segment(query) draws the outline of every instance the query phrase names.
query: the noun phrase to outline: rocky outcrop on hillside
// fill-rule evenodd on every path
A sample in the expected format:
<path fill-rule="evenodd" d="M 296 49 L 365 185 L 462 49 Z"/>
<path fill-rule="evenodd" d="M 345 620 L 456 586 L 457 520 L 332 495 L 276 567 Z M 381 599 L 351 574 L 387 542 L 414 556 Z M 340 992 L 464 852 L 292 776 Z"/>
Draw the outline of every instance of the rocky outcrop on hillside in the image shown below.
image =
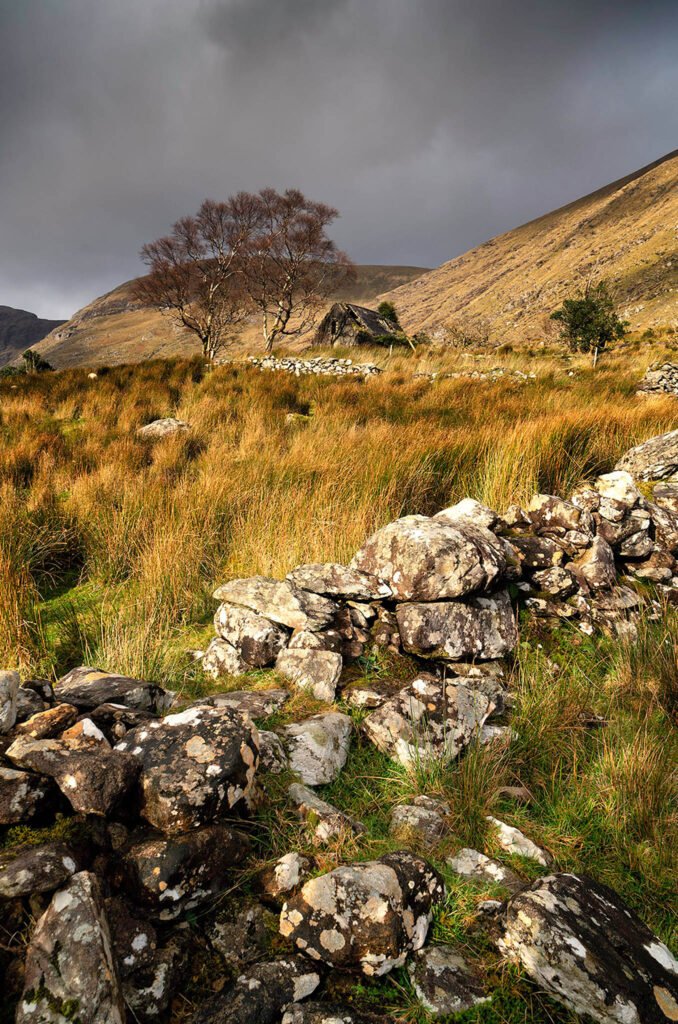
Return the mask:
<path fill-rule="evenodd" d="M 177 696 L 156 683 L 79 666 L 53 684 L 0 672 L 0 837 L 12 838 L 0 855 L 1 966 L 6 969 L 8 997 L 19 993 L 19 1024 L 168 1022 L 174 995 L 200 976 L 210 981 L 195 999 L 193 1024 L 275 1024 L 369 1019 L 338 1002 L 331 972 L 347 970 L 377 978 L 406 963 L 416 995 L 429 1013 L 443 1015 L 471 1008 L 491 996 L 487 981 L 459 948 L 431 940 L 431 920 L 447 896 L 437 868 L 408 845 L 443 858 L 454 874 L 498 884 L 508 896 L 478 908 L 478 928 L 563 1005 L 602 1024 L 642 1024 L 677 1019 L 678 965 L 667 948 L 613 892 L 584 877 L 555 871 L 552 854 L 515 825 L 487 816 L 496 859 L 474 849 L 447 849 L 450 806 L 424 793 L 393 808 L 390 828 L 401 849 L 370 860 L 329 859 L 329 847 L 346 852 L 367 827 L 314 790 L 342 779 L 358 734 L 398 764 L 417 769 L 462 757 L 473 742 L 492 743 L 510 733 L 511 696 L 503 668 L 518 642 L 518 610 L 557 622 L 564 617 L 584 632 L 632 633 L 640 604 L 678 598 L 678 484 L 666 478 L 642 492 L 629 472 L 617 469 L 565 498 L 542 494 L 501 514 L 468 499 L 431 517 L 407 516 L 386 525 L 366 540 L 349 565 L 316 563 L 296 567 L 283 581 L 260 577 L 226 581 L 217 590 L 216 636 L 203 660 L 213 677 L 242 675 L 244 688 L 209 695 L 177 709 Z M 289 850 L 272 863 L 257 864 L 256 837 L 280 812 L 295 815 L 310 837 L 312 856 Z M 412 659 L 413 679 L 383 686 L 347 675 L 346 666 L 379 645 L 405 652 Z M 647 461 L 628 453 L 633 466 L 669 466 L 673 434 L 646 442 Z M 281 723 L 279 714 L 305 691 L 323 709 Z M 501 859 L 516 855 L 530 860 L 543 875 L 531 885 Z M 246 688 L 248 673 L 274 667 L 285 686 Z M 37 843 L 24 840 L 31 827 L 52 826 Z"/>
<path fill-rule="evenodd" d="M 671 395 L 678 396 L 678 364 L 668 362 L 663 364 L 650 367 L 645 374 L 638 388 L 638 395 Z"/>

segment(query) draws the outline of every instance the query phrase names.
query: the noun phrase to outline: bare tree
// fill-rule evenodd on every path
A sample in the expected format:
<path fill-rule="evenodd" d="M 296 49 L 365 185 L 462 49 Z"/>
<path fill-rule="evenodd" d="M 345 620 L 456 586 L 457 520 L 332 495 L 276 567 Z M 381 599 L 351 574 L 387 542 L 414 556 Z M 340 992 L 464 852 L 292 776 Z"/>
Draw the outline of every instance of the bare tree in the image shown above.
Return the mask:
<path fill-rule="evenodd" d="M 243 285 L 242 260 L 260 216 L 257 198 L 242 192 L 222 203 L 205 200 L 196 215 L 180 219 L 173 226 L 169 235 L 147 244 L 141 249 L 141 257 L 150 269 L 149 274 L 137 282 L 135 293 L 140 300 L 164 309 L 173 320 L 195 334 L 200 340 L 204 356 L 211 361 L 226 342 L 229 333 L 251 312 L 251 303 Z"/>
<path fill-rule="evenodd" d="M 272 189 L 262 189 L 255 198 L 258 215 L 257 229 L 250 238 L 243 261 L 244 286 L 253 304 L 261 315 L 263 336 L 266 350 L 270 352 L 278 339 L 301 334 L 311 327 L 323 302 L 342 279 L 353 275 L 353 264 L 328 236 L 326 229 L 339 214 L 334 208 L 308 199 L 298 190 L 293 189 L 280 193 Z"/>

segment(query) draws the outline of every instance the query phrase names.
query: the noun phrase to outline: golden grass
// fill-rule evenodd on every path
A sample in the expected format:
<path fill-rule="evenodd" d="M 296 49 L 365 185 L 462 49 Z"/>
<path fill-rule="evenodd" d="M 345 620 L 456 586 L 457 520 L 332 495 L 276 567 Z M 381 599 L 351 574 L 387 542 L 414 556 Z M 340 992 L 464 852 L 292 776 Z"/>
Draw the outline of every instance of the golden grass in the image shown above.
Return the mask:
<path fill-rule="evenodd" d="M 205 374 L 199 361 L 149 363 L 114 369 L 90 381 L 83 370 L 0 381 L 0 486 L 4 487 L 2 506 L 3 611 L 0 656 L 4 664 L 46 669 L 35 606 L 62 578 L 121 588 L 115 611 L 117 625 L 91 644 L 93 653 L 115 668 L 140 662 L 134 631 L 165 640 L 173 628 L 204 618 L 211 608 L 210 591 L 223 578 L 260 573 L 279 577 L 304 560 L 348 560 L 370 531 L 401 514 L 434 512 L 468 494 L 500 510 L 541 490 L 565 494 L 583 478 L 609 469 L 629 445 L 675 426 L 674 401 L 634 397 L 635 370 L 610 365 L 595 376 L 582 364 L 571 378 L 549 358 L 538 365 L 539 379 L 528 383 L 417 380 L 397 368 L 372 381 L 300 378 L 226 366 Z M 150 444 L 134 436 L 137 426 L 163 415 L 175 415 L 192 423 L 192 433 Z M 445 370 L 460 364 L 453 354 L 437 364 Z M 128 658 L 124 650 L 130 643 L 137 653 Z"/>

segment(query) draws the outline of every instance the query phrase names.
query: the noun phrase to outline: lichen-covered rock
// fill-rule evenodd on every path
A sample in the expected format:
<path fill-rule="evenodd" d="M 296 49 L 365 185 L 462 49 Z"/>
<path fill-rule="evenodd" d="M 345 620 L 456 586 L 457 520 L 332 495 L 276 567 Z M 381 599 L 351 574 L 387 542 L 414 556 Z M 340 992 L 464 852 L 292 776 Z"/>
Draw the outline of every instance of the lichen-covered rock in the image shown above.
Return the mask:
<path fill-rule="evenodd" d="M 20 678 L 18 672 L 2 670 L 0 674 L 0 734 L 9 732 L 15 724 L 17 715 L 17 699 L 20 683 Z"/>
<path fill-rule="evenodd" d="M 57 699 L 81 709 L 88 710 L 105 703 L 114 703 L 159 714 L 169 709 L 174 701 L 176 695 L 153 683 L 138 679 L 107 673 L 99 669 L 83 666 L 74 669 L 58 680 L 54 688 Z"/>
<path fill-rule="evenodd" d="M 130 731 L 115 749 L 130 753 L 141 762 L 141 815 L 162 832 L 182 833 L 214 822 L 240 803 L 249 803 L 258 760 L 258 735 L 255 725 L 231 709 L 197 705 Z"/>
<path fill-rule="evenodd" d="M 404 765 L 426 764 L 456 757 L 479 732 L 494 707 L 488 696 L 475 688 L 472 680 L 453 677 L 443 681 L 429 674 L 421 674 L 364 719 L 362 726 L 364 732 L 377 747 Z"/>
<path fill-rule="evenodd" d="M 444 518 L 435 519 L 415 515 L 402 518 L 385 526 L 368 539 L 352 560 L 351 567 L 380 577 L 388 583 L 396 601 L 432 601 L 459 597 L 474 591 L 486 589 L 499 577 L 506 567 L 503 546 L 491 532 L 465 518 L 455 523 Z"/>
<path fill-rule="evenodd" d="M 543 593 L 561 598 L 567 598 L 577 591 L 579 584 L 577 578 L 569 569 L 557 566 L 551 568 L 534 572 L 532 579 L 536 587 Z"/>
<path fill-rule="evenodd" d="M 280 920 L 280 932 L 307 955 L 335 967 L 360 967 L 366 975 L 382 975 L 403 964 L 409 951 L 419 949 L 425 941 L 434 905 L 444 896 L 444 885 L 435 870 L 422 859 L 404 851 L 386 855 L 378 860 L 343 866 L 306 882 L 300 891 L 284 905 Z"/>
<path fill-rule="evenodd" d="M 499 946 L 508 958 L 522 964 L 534 981 L 576 1013 L 589 1017 L 600 1024 L 661 1024 L 678 1019 L 678 963 L 668 949 L 612 890 L 589 879 L 572 874 L 555 874 L 544 877 L 510 900 L 506 911 L 505 932 Z"/>
<path fill-rule="evenodd" d="M 77 864 L 72 850 L 65 843 L 53 843 L 40 846 L 24 848 L 17 851 L 11 850 L 7 853 L 0 855 L 0 897 L 7 899 L 21 897 L 36 892 L 49 892 L 55 890 L 76 872 Z"/>
<path fill-rule="evenodd" d="M 343 660 L 340 654 L 322 650 L 289 649 L 281 652 L 276 659 L 276 670 L 301 689 L 310 691 L 317 699 L 330 703 L 334 702 L 338 682 L 342 673 Z"/>
<path fill-rule="evenodd" d="M 89 716 L 81 719 L 62 732 L 60 737 L 62 741 L 66 742 L 71 750 L 85 750 L 110 749 L 110 743 L 104 734 Z"/>
<path fill-rule="evenodd" d="M 111 939 L 99 885 L 95 876 L 87 871 L 72 876 L 67 886 L 55 893 L 47 910 L 38 921 L 27 951 L 24 993 L 18 1005 L 16 1024 L 62 1024 L 67 1020 L 76 1020 L 81 1024 L 124 1024 L 126 1012 L 119 980 L 112 955 Z"/>
<path fill-rule="evenodd" d="M 288 650 L 330 651 L 340 655 L 344 642 L 337 629 L 324 629 L 319 631 L 303 630 L 293 632 L 288 645 Z"/>
<path fill-rule="evenodd" d="M 656 483 L 652 491 L 655 504 L 675 516 L 678 516 L 678 483 L 662 482 L 664 483 Z"/>
<path fill-rule="evenodd" d="M 486 820 L 493 826 L 495 838 L 499 846 L 508 853 L 527 857 L 535 860 L 544 866 L 548 866 L 552 861 L 551 855 L 536 844 L 526 836 L 518 829 L 488 815 Z"/>
<path fill-rule="evenodd" d="M 252 667 L 245 662 L 240 653 L 232 644 L 220 637 L 215 637 L 210 642 L 202 658 L 202 666 L 205 673 L 215 679 L 227 676 L 239 676 L 251 671 Z"/>
<path fill-rule="evenodd" d="M 193 1017 L 193 1024 L 277 1024 L 285 1007 L 312 994 L 321 982 L 320 973 L 303 957 L 289 957 L 253 966 L 239 976 L 232 987 L 212 1000 Z"/>
<path fill-rule="evenodd" d="M 599 534 L 593 541 L 592 545 L 576 560 L 576 572 L 581 575 L 592 590 L 598 590 L 613 587 L 616 581 L 616 572 L 612 548 Z"/>
<path fill-rule="evenodd" d="M 17 735 L 25 735 L 34 739 L 53 738 L 58 737 L 61 733 L 75 722 L 78 716 L 78 711 L 75 706 L 65 703 L 59 703 L 45 710 L 40 711 L 18 725 L 15 730 Z"/>
<path fill-rule="evenodd" d="M 152 835 L 133 842 L 125 852 L 120 880 L 124 889 L 161 921 L 171 921 L 216 895 L 225 888 L 228 875 L 244 858 L 248 845 L 243 836 L 224 825 L 212 825 L 186 834 L 168 837 Z"/>
<path fill-rule="evenodd" d="M 289 698 L 289 694 L 287 690 L 275 688 L 263 690 L 238 690 L 212 694 L 196 702 L 197 705 L 206 705 L 217 708 L 230 708 L 254 720 L 268 717 L 282 708 Z"/>
<path fill-rule="evenodd" d="M 106 748 L 72 750 L 65 741 L 53 739 L 34 739 L 24 736 L 18 736 L 6 751 L 7 757 L 20 768 L 28 768 L 53 778 L 58 787 L 76 812 L 105 816 L 121 803 L 136 783 L 140 767 L 136 757 Z"/>
<path fill-rule="evenodd" d="M 180 954 L 180 949 L 171 943 L 167 947 L 155 950 L 149 964 L 138 968 L 135 972 L 122 981 L 122 989 L 125 1001 L 131 1012 L 135 1021 L 152 1022 L 166 1019 L 166 1013 L 170 1006 L 174 988 L 176 971 Z"/>
<path fill-rule="evenodd" d="M 103 733 L 110 743 L 115 744 L 124 737 L 129 730 L 154 720 L 156 716 L 150 712 L 129 708 L 119 704 L 105 703 L 88 711 L 87 716 Z"/>
<path fill-rule="evenodd" d="M 261 959 L 270 946 L 277 922 L 276 914 L 266 909 L 259 903 L 253 902 L 238 906 L 220 913 L 208 933 L 209 943 L 232 969 L 237 969 Z"/>
<path fill-rule="evenodd" d="M 258 576 L 250 578 L 233 580 L 217 588 L 213 595 L 215 599 L 249 609 L 274 622 L 292 629 L 302 629 L 316 630 L 325 628 L 331 624 L 337 611 L 337 605 L 327 598 L 294 586 L 288 581 L 278 581 L 265 577 Z"/>
<path fill-rule="evenodd" d="M 104 902 L 111 935 L 114 956 L 119 976 L 123 981 L 137 970 L 151 965 L 157 946 L 157 933 L 145 910 L 134 908 L 121 897 L 110 897 Z"/>
<path fill-rule="evenodd" d="M 472 598 L 465 601 L 432 601 L 428 603 L 407 603 L 399 605 L 396 613 L 401 642 L 406 651 L 420 657 L 442 660 L 455 660 L 474 657 L 485 659 L 499 658 L 512 651 L 518 641 L 515 617 L 508 594 L 503 591 L 492 596 Z"/>
<path fill-rule="evenodd" d="M 57 790 L 55 784 L 49 779 L 40 775 L 11 768 L 0 765 L 0 825 L 8 825 L 20 823 L 28 823 L 53 800 Z"/>
<path fill-rule="evenodd" d="M 303 783 L 313 786 L 327 784 L 336 779 L 347 760 L 352 730 L 352 722 L 349 716 L 336 711 L 312 716 L 304 721 L 284 726 L 279 730 L 288 752 L 291 769 L 299 775 Z"/>
<path fill-rule="evenodd" d="M 670 432 L 654 437 L 631 449 L 620 459 L 614 469 L 628 472 L 634 479 L 643 481 L 654 480 L 671 480 L 678 479 L 678 429 Z"/>
<path fill-rule="evenodd" d="M 625 469 L 619 468 L 613 472 L 599 476 L 594 486 L 600 497 L 598 509 L 601 515 L 613 522 L 618 521 L 643 498 L 634 481 L 636 478 Z"/>
<path fill-rule="evenodd" d="M 463 519 L 467 520 L 488 530 L 493 531 L 502 524 L 501 517 L 493 510 L 470 498 L 464 498 L 455 505 L 439 511 L 433 518 L 437 520 L 443 520 L 451 522 L 456 522 Z"/>
<path fill-rule="evenodd" d="M 263 894 L 275 901 L 281 896 L 285 896 L 299 888 L 308 876 L 312 867 L 311 861 L 297 852 L 292 851 L 282 856 L 273 864 L 263 869 L 258 876 L 258 887 Z"/>
<path fill-rule="evenodd" d="M 306 590 L 329 597 L 337 597 L 347 600 L 371 602 L 386 599 L 391 596 L 391 589 L 387 583 L 371 574 L 337 563 L 314 563 L 297 566 L 292 572 L 288 573 L 286 579 L 299 589 Z"/>
<path fill-rule="evenodd" d="M 447 858 L 447 864 L 455 872 L 463 877 L 501 885 L 513 892 L 519 891 L 527 885 L 516 873 L 506 866 L 476 850 L 469 848 L 462 848 L 454 856 Z"/>
<path fill-rule="evenodd" d="M 286 645 L 288 638 L 288 632 L 265 617 L 246 608 L 232 604 L 222 603 L 215 614 L 214 623 L 217 635 L 234 647 L 248 666 L 261 668 L 273 664 L 278 654 Z"/>
<path fill-rule="evenodd" d="M 35 690 L 25 686 L 20 686 L 17 693 L 16 710 L 16 722 L 20 723 L 24 721 L 47 708 L 47 704 Z"/>
<path fill-rule="evenodd" d="M 427 844 L 434 844 L 442 838 L 446 829 L 445 818 L 450 812 L 450 807 L 445 802 L 421 795 L 414 798 L 412 804 L 396 805 L 393 809 L 391 816 L 391 832 L 396 835 L 408 836 Z"/>
<path fill-rule="evenodd" d="M 429 946 L 416 952 L 409 963 L 408 970 L 413 987 L 420 1002 L 433 1016 L 442 1016 L 461 1012 L 486 1001 L 490 998 L 478 973 L 458 950 L 448 944 L 439 946 Z"/>
<path fill-rule="evenodd" d="M 275 732 L 268 730 L 259 730 L 259 762 L 257 770 L 259 774 L 265 773 L 280 774 L 289 768 L 289 760 L 287 752 L 281 739 Z"/>
<path fill-rule="evenodd" d="M 155 440 L 162 439 L 175 434 L 185 433 L 191 429 L 190 424 L 173 417 L 165 417 L 153 421 L 137 429 L 135 433 L 137 437 L 146 440 Z"/>
<path fill-rule="evenodd" d="M 326 843 L 331 839 L 351 832 L 356 833 L 364 831 L 364 825 L 320 798 L 311 790 L 305 786 L 296 783 L 289 786 L 288 794 L 300 817 L 311 823 L 314 843 L 320 845 Z"/>
<path fill-rule="evenodd" d="M 594 522 L 590 511 L 562 498 L 546 494 L 538 494 L 533 496 L 527 508 L 528 515 L 538 535 L 563 539 L 569 537 L 584 547 L 591 541 L 594 530 Z M 578 535 L 578 539 L 574 540 L 573 535 Z"/>

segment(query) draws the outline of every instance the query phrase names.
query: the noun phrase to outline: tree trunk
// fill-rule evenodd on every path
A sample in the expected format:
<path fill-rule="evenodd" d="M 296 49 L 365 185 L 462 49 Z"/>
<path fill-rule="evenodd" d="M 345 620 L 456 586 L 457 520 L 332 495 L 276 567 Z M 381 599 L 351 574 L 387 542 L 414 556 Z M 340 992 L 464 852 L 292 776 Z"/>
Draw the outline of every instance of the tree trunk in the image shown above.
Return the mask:
<path fill-rule="evenodd" d="M 595 346 L 593 352 L 593 369 L 595 369 L 597 364 L 598 352 L 598 346 Z"/>

